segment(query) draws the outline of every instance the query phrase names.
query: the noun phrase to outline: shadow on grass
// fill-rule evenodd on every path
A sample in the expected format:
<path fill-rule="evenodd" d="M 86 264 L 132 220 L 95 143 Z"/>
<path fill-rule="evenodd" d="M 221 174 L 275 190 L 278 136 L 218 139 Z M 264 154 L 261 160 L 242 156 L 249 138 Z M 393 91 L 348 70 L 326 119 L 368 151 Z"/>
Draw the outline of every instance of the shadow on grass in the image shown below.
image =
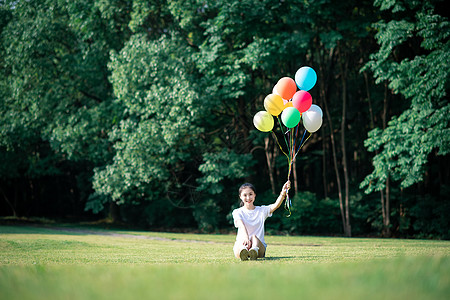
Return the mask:
<path fill-rule="evenodd" d="M 278 257 L 268 257 L 262 258 L 259 260 L 266 261 L 272 261 L 281 260 L 292 259 L 296 259 L 300 257 L 298 256 L 280 256 Z"/>

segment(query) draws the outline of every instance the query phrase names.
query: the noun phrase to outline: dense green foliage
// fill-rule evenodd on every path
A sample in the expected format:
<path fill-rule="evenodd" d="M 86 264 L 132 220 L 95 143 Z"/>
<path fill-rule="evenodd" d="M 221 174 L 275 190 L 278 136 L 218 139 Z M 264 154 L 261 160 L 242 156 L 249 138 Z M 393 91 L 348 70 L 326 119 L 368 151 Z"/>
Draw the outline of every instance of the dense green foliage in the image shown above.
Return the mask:
<path fill-rule="evenodd" d="M 148 228 L 196 227 L 207 232 L 230 227 L 230 213 L 238 204 L 237 187 L 246 180 L 256 184 L 259 204 L 272 203 L 287 177 L 286 160 L 269 134 L 259 132 L 253 127 L 252 119 L 279 78 L 293 75 L 300 66 L 309 65 L 317 71 L 319 81 L 311 92 L 314 102 L 324 109 L 324 125 L 308 141 L 297 159 L 292 181 L 293 215 L 288 219 L 280 209 L 268 226 L 268 230 L 310 234 L 377 234 L 450 238 L 450 205 L 447 194 L 450 185 L 449 158 L 449 21 L 440 0 L 416 1 L 304 1 L 288 0 L 202 1 L 38 0 L 20 1 L 0 0 L 0 186 L 2 215 L 91 218 L 108 216 L 116 220 Z"/>

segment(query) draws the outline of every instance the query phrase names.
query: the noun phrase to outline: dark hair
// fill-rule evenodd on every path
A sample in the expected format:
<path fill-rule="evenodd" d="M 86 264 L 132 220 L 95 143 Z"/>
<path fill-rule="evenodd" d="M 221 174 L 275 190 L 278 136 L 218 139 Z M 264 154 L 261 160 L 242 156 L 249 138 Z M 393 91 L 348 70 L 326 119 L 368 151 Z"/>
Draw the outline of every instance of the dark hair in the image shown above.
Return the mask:
<path fill-rule="evenodd" d="M 241 193 L 245 188 L 250 188 L 256 195 L 256 190 L 254 186 L 250 183 L 245 183 L 241 185 L 239 189 L 239 197 Z M 244 206 L 244 204 L 242 200 L 240 200 L 240 207 Z"/>

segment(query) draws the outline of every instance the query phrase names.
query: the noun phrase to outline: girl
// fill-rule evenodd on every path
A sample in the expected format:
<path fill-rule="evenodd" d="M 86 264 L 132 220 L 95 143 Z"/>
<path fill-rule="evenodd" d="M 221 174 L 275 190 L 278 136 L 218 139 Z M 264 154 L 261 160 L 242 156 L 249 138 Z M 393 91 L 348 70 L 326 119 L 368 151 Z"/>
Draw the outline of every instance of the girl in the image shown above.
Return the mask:
<path fill-rule="evenodd" d="M 235 244 L 233 250 L 236 257 L 246 261 L 249 257 L 252 260 L 265 257 L 266 245 L 264 238 L 264 223 L 267 218 L 271 216 L 276 209 L 278 209 L 285 198 L 287 192 L 290 188 L 290 181 L 287 181 L 284 185 L 280 194 L 275 203 L 267 206 L 255 206 L 254 203 L 256 196 L 255 188 L 252 184 L 248 183 L 243 184 L 239 189 L 239 196 L 241 200 L 240 207 L 241 208 L 233 210 L 232 216 L 233 216 L 235 226 L 238 230 Z"/>

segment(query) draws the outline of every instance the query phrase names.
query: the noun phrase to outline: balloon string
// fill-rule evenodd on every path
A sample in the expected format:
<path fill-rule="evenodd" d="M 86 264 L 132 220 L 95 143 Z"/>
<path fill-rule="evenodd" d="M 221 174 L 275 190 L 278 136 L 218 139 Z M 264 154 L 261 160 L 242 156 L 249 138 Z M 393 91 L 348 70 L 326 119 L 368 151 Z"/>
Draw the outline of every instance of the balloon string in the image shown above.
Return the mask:
<path fill-rule="evenodd" d="M 301 147 L 302 147 L 303 143 L 307 130 L 305 130 L 301 140 L 298 148 L 295 155 L 296 156 Z"/>
<path fill-rule="evenodd" d="M 280 149 L 285 156 L 288 157 L 288 155 L 283 149 L 281 145 L 278 140 L 277 136 L 276 135 L 272 130 L 271 132 L 273 135 Z"/>
<path fill-rule="evenodd" d="M 280 119 L 279 114 L 277 117 L 281 131 L 282 131 L 283 135 L 286 145 L 286 148 L 287 146 L 289 150 L 289 146 L 288 143 L 286 139 L 285 133 L 281 122 Z"/>
<path fill-rule="evenodd" d="M 293 161 L 295 150 L 293 147 L 294 142 L 294 138 L 293 129 L 291 129 L 289 138 L 290 142 L 289 147 L 289 154 L 288 163 L 289 167 L 288 174 L 288 180 L 289 180 L 292 169 Z"/>
<path fill-rule="evenodd" d="M 289 168 L 288 175 L 288 181 L 290 178 L 291 172 L 293 169 L 294 162 L 296 158 L 296 157 L 301 149 L 312 135 L 312 133 L 308 132 L 309 134 L 307 138 L 305 139 L 306 134 L 307 130 L 306 129 L 299 144 L 297 151 L 295 151 L 295 141 L 293 131 L 292 129 L 291 132 L 290 140 L 292 147 L 292 151 L 290 146 L 289 151 L 290 149 L 290 151 L 288 159 Z M 292 201 L 288 194 L 289 190 L 290 189 L 286 189 L 285 209 L 288 213 L 289 214 L 285 216 L 290 218 L 291 214 L 291 211 Z M 298 126 L 296 129 L 296 138 L 298 134 Z"/>
<path fill-rule="evenodd" d="M 287 218 L 291 216 L 291 207 L 292 203 L 288 193 L 288 191 L 290 190 L 286 189 L 286 193 L 285 206 L 285 211 L 286 209 L 288 211 L 288 215 L 286 215 Z"/>
<path fill-rule="evenodd" d="M 279 147 L 288 160 L 288 164 L 289 168 L 288 173 L 288 180 L 289 180 L 293 169 L 293 165 L 296 157 L 300 150 L 306 142 L 311 136 L 311 132 L 306 140 L 304 140 L 306 133 L 306 129 L 299 144 L 299 146 L 296 151 L 296 140 L 298 136 L 298 124 L 295 128 L 295 134 L 294 132 L 294 128 L 288 129 L 285 133 L 278 115 L 277 117 L 281 129 L 283 133 L 284 132 L 283 136 L 289 153 L 287 153 L 283 150 L 275 133 L 272 130 L 272 133 Z M 292 201 L 288 193 L 290 189 L 286 189 L 285 210 L 289 211 L 286 217 L 291 217 L 291 211 Z M 286 139 L 286 134 L 288 136 Z"/>
<path fill-rule="evenodd" d="M 293 160 L 295 160 L 295 154 L 296 142 L 298 135 L 298 133 L 299 129 L 298 131 L 299 126 L 297 125 L 295 128 L 295 138 L 293 140 Z"/>
<path fill-rule="evenodd" d="M 300 144 L 299 148 L 298 148 L 294 157 L 294 161 L 296 157 L 299 152 L 304 145 L 312 135 L 312 134 L 313 133 L 309 132 L 308 131 L 309 135 L 303 143 L 303 139 L 306 133 L 306 129 L 305 132 L 303 136 L 302 141 Z"/>
<path fill-rule="evenodd" d="M 302 145 L 304 138 L 306 134 L 307 130 L 306 129 L 303 135 L 301 140 L 300 145 Z"/>

